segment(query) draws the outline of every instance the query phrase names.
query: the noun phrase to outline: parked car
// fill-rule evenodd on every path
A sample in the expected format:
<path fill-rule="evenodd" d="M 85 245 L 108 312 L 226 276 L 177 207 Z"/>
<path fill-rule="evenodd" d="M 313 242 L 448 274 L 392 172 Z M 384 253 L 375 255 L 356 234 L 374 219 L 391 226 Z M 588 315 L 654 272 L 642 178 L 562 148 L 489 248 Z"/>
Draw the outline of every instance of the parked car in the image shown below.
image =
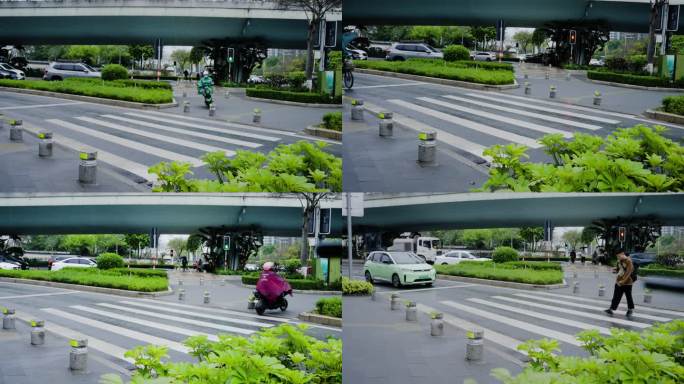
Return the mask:
<path fill-rule="evenodd" d="M 367 60 L 368 58 L 368 54 L 363 50 L 354 47 L 350 45 L 347 50 L 351 54 L 353 59 L 356 60 Z"/>
<path fill-rule="evenodd" d="M 490 52 L 478 52 L 473 55 L 473 60 L 478 61 L 485 61 L 489 62 L 498 60 L 495 54 Z"/>
<path fill-rule="evenodd" d="M 393 43 L 388 52 L 385 60 L 394 61 L 396 60 L 403 61 L 410 58 L 418 58 L 439 59 L 443 59 L 443 53 L 427 44 L 423 43 Z"/>
<path fill-rule="evenodd" d="M 52 255 L 48 260 L 48 270 L 52 270 L 52 266 L 55 262 L 65 260 L 65 259 L 73 257 L 74 256 L 67 256 L 69 255 L 63 256 L 65 255 L 60 256 L 56 256 Z"/>
<path fill-rule="evenodd" d="M 19 270 L 20 268 L 20 266 L 18 264 L 10 262 L 0 261 L 0 270 Z"/>
<path fill-rule="evenodd" d="M 436 256 L 435 264 L 444 265 L 457 264 L 464 260 L 473 261 L 488 261 L 491 259 L 477 257 L 467 251 L 458 250 L 449 252 L 442 255 Z"/>
<path fill-rule="evenodd" d="M 46 68 L 42 79 L 51 81 L 56 80 L 62 80 L 68 78 L 100 78 L 102 73 L 84 63 L 51 62 Z"/>
<path fill-rule="evenodd" d="M 0 63 L 0 69 L 11 72 L 15 74 L 16 74 L 16 79 L 21 80 L 25 80 L 26 77 L 24 71 L 18 69 L 7 63 Z"/>
<path fill-rule="evenodd" d="M 0 69 L 0 79 L 9 79 L 16 80 L 18 79 L 18 75 L 16 73 L 2 69 Z"/>
<path fill-rule="evenodd" d="M 264 83 L 265 80 L 263 76 L 255 75 L 250 75 L 247 81 L 249 85 L 250 84 L 259 84 Z"/>
<path fill-rule="evenodd" d="M 591 58 L 589 64 L 591 66 L 605 66 L 605 63 L 603 59 L 601 59 Z"/>
<path fill-rule="evenodd" d="M 633 253 L 629 255 L 634 265 L 638 267 L 643 267 L 647 265 L 652 264 L 656 262 L 656 255 L 652 253 Z"/>
<path fill-rule="evenodd" d="M 53 271 L 57 271 L 69 267 L 88 268 L 92 268 L 96 267 L 96 263 L 89 258 L 81 257 L 70 257 L 63 260 L 57 261 L 52 264 L 51 269 Z"/>
<path fill-rule="evenodd" d="M 29 269 L 29 265 L 27 261 L 22 257 L 18 255 L 14 255 L 4 254 L 5 255 L 0 255 L 0 262 L 6 263 L 10 263 L 18 266 L 19 268 L 20 269 L 25 270 Z"/>
<path fill-rule="evenodd" d="M 366 281 L 372 283 L 376 281 L 382 281 L 389 282 L 395 287 L 400 287 L 404 285 L 416 285 L 423 284 L 428 286 L 432 285 L 436 277 L 435 269 L 421 258 L 412 252 L 398 252 L 376 251 L 369 254 L 364 265 L 364 273 Z"/>

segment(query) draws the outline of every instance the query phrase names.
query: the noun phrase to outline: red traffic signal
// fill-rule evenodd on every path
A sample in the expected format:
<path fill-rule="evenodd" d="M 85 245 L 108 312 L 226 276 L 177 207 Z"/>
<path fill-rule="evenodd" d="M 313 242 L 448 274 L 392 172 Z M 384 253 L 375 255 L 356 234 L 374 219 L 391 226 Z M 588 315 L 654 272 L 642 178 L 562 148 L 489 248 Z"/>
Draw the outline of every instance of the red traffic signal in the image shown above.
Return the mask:
<path fill-rule="evenodd" d="M 576 43 L 577 35 L 575 30 L 570 30 L 569 39 L 570 44 L 574 44 Z"/>
<path fill-rule="evenodd" d="M 625 242 L 626 238 L 626 228 L 624 227 L 619 227 L 618 230 L 618 236 L 619 240 L 621 243 Z"/>

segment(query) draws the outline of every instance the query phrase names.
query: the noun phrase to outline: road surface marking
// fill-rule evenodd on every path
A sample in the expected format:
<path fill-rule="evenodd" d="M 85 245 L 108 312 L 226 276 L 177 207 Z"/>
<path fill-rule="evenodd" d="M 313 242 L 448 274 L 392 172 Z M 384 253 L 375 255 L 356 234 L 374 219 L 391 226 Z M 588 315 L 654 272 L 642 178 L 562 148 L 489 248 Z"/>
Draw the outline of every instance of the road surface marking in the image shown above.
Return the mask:
<path fill-rule="evenodd" d="M 597 329 L 601 333 L 608 335 L 612 334 L 608 328 L 593 325 L 588 323 L 576 321 L 560 317 L 527 310 L 524 309 L 477 298 L 469 298 L 468 301 L 516 313 L 544 320 L 582 329 Z"/>
<path fill-rule="evenodd" d="M 174 119 L 164 118 L 154 116 L 150 116 L 146 114 L 131 112 L 125 114 L 138 117 L 161 122 L 194 128 L 220 132 L 224 133 L 253 138 L 258 140 L 274 142 L 281 140 L 280 138 L 252 133 L 239 131 L 235 130 L 221 129 L 204 125 L 199 127 L 196 123 L 188 123 L 180 121 Z"/>
<path fill-rule="evenodd" d="M 482 117 L 493 120 L 498 121 L 536 131 L 547 134 L 561 134 L 566 138 L 571 138 L 573 135 L 569 132 L 552 128 L 529 122 L 487 112 L 462 106 L 427 97 L 418 97 L 417 99 L 461 112 L 464 112 L 473 115 Z"/>
<path fill-rule="evenodd" d="M 231 157 L 235 155 L 234 151 L 229 150 L 205 144 L 153 133 L 128 127 L 122 125 L 87 117 L 75 117 L 76 119 L 118 130 L 124 132 L 133 134 L 185 147 L 205 152 L 217 152 L 215 151 L 225 152 L 226 156 Z"/>
<path fill-rule="evenodd" d="M 144 144 L 131 140 L 126 139 L 116 136 L 57 119 L 48 119 L 46 121 L 62 127 L 66 128 L 110 142 L 132 149 L 138 150 L 145 153 L 175 161 L 188 162 L 197 167 L 203 165 L 203 161 L 199 159 L 169 151 L 156 147 Z"/>
<path fill-rule="evenodd" d="M 151 344 L 168 346 L 166 347 L 184 353 L 188 353 L 189 349 L 181 344 L 170 340 L 150 335 L 114 325 L 63 311 L 55 308 L 43 308 L 42 311 L 70 320 L 95 328 L 147 343 Z M 86 307 L 78 306 L 72 306 L 72 308 L 83 309 Z"/>
<path fill-rule="evenodd" d="M 396 113 L 393 114 L 393 121 L 407 128 L 417 131 L 428 130 L 432 130 L 437 133 L 438 141 L 452 146 L 484 159 L 490 162 L 492 161 L 491 157 L 483 155 L 483 151 L 487 148 L 485 146 L 472 142 L 447 132 L 433 127 L 418 121 Z M 377 114 L 383 112 L 381 108 L 375 105 L 367 103 L 364 106 L 366 110 L 377 115 Z"/>
<path fill-rule="evenodd" d="M 494 299 L 504 300 L 515 303 L 563 313 L 605 321 L 612 323 L 621 324 L 634 327 L 643 328 L 647 328 L 651 326 L 650 324 L 616 318 L 612 318 L 602 315 L 585 312 L 577 311 L 561 307 L 542 304 L 532 302 L 503 296 L 493 296 Z"/>
<path fill-rule="evenodd" d="M 424 83 L 414 82 L 412 83 L 391 84 L 380 85 L 362 86 L 353 87 L 355 88 L 353 89 L 366 89 L 379 88 L 396 87 L 409 86 L 424 85 Z"/>
<path fill-rule="evenodd" d="M 79 305 L 75 305 L 70 307 L 79 310 L 106 317 L 153 328 L 160 330 L 187 336 L 206 335 L 209 340 L 216 341 L 218 340 L 217 336 L 203 332 L 199 332 L 188 329 L 145 320 L 136 318 L 129 315 L 122 315 L 110 312 L 100 310 Z"/>
<path fill-rule="evenodd" d="M 222 136 L 207 134 L 185 129 L 173 128 L 168 126 L 136 120 L 114 115 L 102 115 L 102 117 L 118 120 L 157 129 L 178 133 L 185 135 L 203 138 L 214 141 L 218 141 L 251 148 L 258 148 L 262 146 L 261 144 L 247 141 L 229 138 Z M 215 131 L 221 131 L 223 130 L 217 129 Z"/>
<path fill-rule="evenodd" d="M 133 301 L 120 301 L 120 303 L 152 309 L 168 312 L 199 317 L 227 322 L 260 327 L 272 327 L 273 324 L 254 321 L 233 318 L 229 318 L 224 316 L 217 316 L 193 312 L 189 312 L 186 310 L 170 308 L 165 308 L 158 305 L 153 305 L 150 303 L 145 303 Z"/>
<path fill-rule="evenodd" d="M 554 108 L 547 108 L 542 106 L 532 105 L 529 103 L 525 103 L 508 100 L 503 100 L 499 97 L 489 96 L 473 93 L 469 93 L 467 96 L 479 98 L 521 107 L 557 114 L 589 120 L 610 124 L 618 124 L 622 121 L 587 115 Z M 562 104 L 558 106 L 563 106 Z"/>
<path fill-rule="evenodd" d="M 289 136 L 298 136 L 298 133 L 283 130 L 266 128 L 255 127 L 250 125 L 219 120 L 210 120 L 194 117 L 176 114 L 151 111 L 146 111 L 145 114 L 138 113 L 138 117 L 149 117 L 149 115 L 156 115 L 166 117 L 172 117 L 173 119 L 177 119 L 200 122 L 204 124 L 214 124 L 234 128 L 250 130 L 257 132 L 261 132 Z M 238 131 L 242 134 L 246 132 Z M 132 112 L 127 114 L 133 114 Z"/>
<path fill-rule="evenodd" d="M 247 317 L 254 318 L 252 314 L 232 310 L 212 308 L 169 302 L 164 301 L 160 300 L 146 299 L 138 299 L 138 301 L 147 302 L 176 307 L 203 311 L 207 311 L 211 313 L 218 313 L 230 315 L 234 315 Z M 287 323 L 291 322 L 291 319 L 285 318 L 266 316 L 260 316 L 257 318 L 261 319 Z"/>
<path fill-rule="evenodd" d="M 78 291 L 69 291 L 67 292 L 43 293 L 37 294 L 15 295 L 17 296 L 4 296 L 0 297 L 0 299 L 12 299 L 19 298 L 38 297 L 45 296 L 64 295 L 82 293 Z"/>
<path fill-rule="evenodd" d="M 415 292 L 421 292 L 439 290 L 449 289 L 456 288 L 462 288 L 471 286 L 475 286 L 477 284 L 464 284 L 460 285 L 457 285 L 442 287 L 420 288 L 412 289 L 404 289 L 393 291 L 389 291 L 385 293 L 394 293 Z"/>
<path fill-rule="evenodd" d="M 398 99 L 388 100 L 388 101 L 396 105 L 409 109 L 449 122 L 486 134 L 500 138 L 509 142 L 513 142 L 525 145 L 531 148 L 539 148 L 543 146 L 534 139 L 492 127 L 455 116 L 444 113 Z"/>
<path fill-rule="evenodd" d="M 604 311 L 607 307 L 600 307 L 583 304 L 575 303 L 565 301 L 567 302 L 563 302 L 563 306 L 568 306 L 589 309 L 600 311 Z M 657 316 L 642 314 L 637 311 L 632 316 L 656 321 L 666 322 L 672 320 L 671 318 L 666 318 Z M 558 299 L 554 299 L 541 297 L 525 294 L 518 293 L 513 295 L 523 297 L 544 301 L 551 302 L 558 304 Z M 611 304 L 607 303 L 608 307 Z"/>
<path fill-rule="evenodd" d="M 500 315 L 451 301 L 441 301 L 442 304 L 479 316 L 495 321 L 533 333 L 552 338 L 577 346 L 583 345 L 572 335 L 560 332 L 547 328 L 514 319 L 507 316 Z M 488 338 L 488 337 L 485 333 L 485 337 Z"/>
<path fill-rule="evenodd" d="M 40 104 L 36 105 L 15 106 L 7 107 L 0 107 L 0 110 L 10 110 L 25 109 L 40 108 L 49 107 L 64 106 L 73 105 L 84 104 L 84 102 L 66 102 L 64 103 Z"/>
<path fill-rule="evenodd" d="M 473 100 L 450 95 L 444 95 L 443 97 L 458 101 L 469 103 L 487 108 L 489 108 L 520 115 L 548 121 L 590 130 L 598 130 L 604 127 L 592 124 L 588 124 L 571 120 L 530 112 L 520 109 L 506 107 L 477 100 Z"/>

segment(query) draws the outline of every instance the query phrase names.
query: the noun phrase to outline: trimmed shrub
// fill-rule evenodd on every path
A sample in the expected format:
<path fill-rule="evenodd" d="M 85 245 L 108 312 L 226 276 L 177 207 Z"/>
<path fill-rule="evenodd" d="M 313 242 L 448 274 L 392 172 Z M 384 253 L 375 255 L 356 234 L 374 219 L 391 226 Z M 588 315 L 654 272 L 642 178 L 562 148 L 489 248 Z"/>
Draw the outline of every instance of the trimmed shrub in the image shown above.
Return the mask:
<path fill-rule="evenodd" d="M 70 284 L 74 284 L 136 291 L 149 292 L 166 291 L 168 288 L 168 280 L 166 276 L 162 277 L 151 276 L 149 277 L 143 277 L 136 275 L 130 275 L 114 269 L 106 270 L 102 270 L 95 268 L 65 268 L 58 271 L 36 270 L 0 270 L 0 276 L 5 277 L 45 281 L 51 281 Z"/>
<path fill-rule="evenodd" d="M 655 259 L 657 264 L 669 268 L 676 268 L 684 263 L 684 256 L 680 254 L 672 253 L 665 253 L 656 255 Z"/>
<path fill-rule="evenodd" d="M 288 87 L 292 90 L 301 90 L 304 88 L 304 84 L 306 80 L 306 75 L 304 71 L 295 71 L 297 72 L 292 72 L 287 75 L 287 81 Z"/>
<path fill-rule="evenodd" d="M 527 268 L 535 270 L 556 270 L 560 271 L 563 269 L 559 263 L 540 261 L 509 261 L 502 264 L 508 266 L 519 269 L 525 269 Z"/>
<path fill-rule="evenodd" d="M 321 280 L 305 279 L 287 279 L 292 289 L 307 290 L 336 290 L 340 289 L 340 283 L 332 283 L 326 287 L 325 282 Z M 243 275 L 241 278 L 242 283 L 246 285 L 256 285 L 260 275 Z"/>
<path fill-rule="evenodd" d="M 97 267 L 104 270 L 115 268 L 124 268 L 124 259 L 116 253 L 104 253 L 99 255 L 96 259 Z"/>
<path fill-rule="evenodd" d="M 128 78 L 128 72 L 126 68 L 121 65 L 117 64 L 108 64 L 102 69 L 101 74 L 102 80 L 108 81 L 115 80 L 122 80 Z"/>
<path fill-rule="evenodd" d="M 342 277 L 342 289 L 343 295 L 368 295 L 372 293 L 375 287 L 372 284 L 362 280 L 351 280 L 346 277 Z"/>
<path fill-rule="evenodd" d="M 321 315 L 334 317 L 338 318 L 342 318 L 342 301 L 341 297 L 330 297 L 319 299 L 316 303 L 316 313 Z"/>
<path fill-rule="evenodd" d="M 297 269 L 301 268 L 302 264 L 300 259 L 292 258 L 294 259 L 288 259 L 283 262 L 283 265 L 287 274 L 290 275 L 294 274 L 298 274 L 298 273 Z"/>
<path fill-rule="evenodd" d="M 246 95 L 250 97 L 278 100 L 289 101 L 303 103 L 332 104 L 341 104 L 341 96 L 335 97 L 326 94 L 307 92 L 297 92 L 264 88 L 246 88 Z"/>
<path fill-rule="evenodd" d="M 604 81 L 650 87 L 681 87 L 676 83 L 671 83 L 669 79 L 664 77 L 649 76 L 610 72 L 604 71 L 588 71 L 586 76 L 590 79 Z"/>
<path fill-rule="evenodd" d="M 484 262 L 480 263 L 463 261 L 462 263 L 451 265 L 435 265 L 438 274 L 442 274 L 493 280 L 516 282 L 530 284 L 537 284 L 544 285 L 557 284 L 563 282 L 563 272 L 559 270 L 540 270 L 515 268 L 508 266 L 507 268 L 505 263 L 499 264 Z"/>
<path fill-rule="evenodd" d="M 269 87 L 278 89 L 283 87 L 288 84 L 288 78 L 285 74 L 281 73 L 271 73 L 264 76 L 264 84 Z"/>
<path fill-rule="evenodd" d="M 328 62 L 326 68 L 328 70 L 334 70 L 334 71 L 343 69 L 342 68 L 342 53 L 343 52 L 335 50 L 337 51 L 332 51 L 328 53 L 327 58 L 328 58 Z"/>
<path fill-rule="evenodd" d="M 444 60 L 448 62 L 452 62 L 462 60 L 468 60 L 470 57 L 470 51 L 462 45 L 449 45 L 442 50 L 443 54 Z"/>
<path fill-rule="evenodd" d="M 409 74 L 444 79 L 491 85 L 505 85 L 514 83 L 514 75 L 512 71 L 508 70 L 486 70 L 484 65 L 480 63 L 459 61 L 459 62 L 450 63 L 440 60 L 411 59 L 404 61 L 355 61 L 354 63 L 357 68 L 361 68 Z"/>
<path fill-rule="evenodd" d="M 110 272 L 114 272 L 124 276 L 129 275 L 141 277 L 167 277 L 166 270 L 138 269 L 140 268 L 114 268 L 107 270 Z"/>
<path fill-rule="evenodd" d="M 666 112 L 680 115 L 684 115 L 684 96 L 668 96 L 663 99 L 662 104 L 663 105 L 662 110 Z"/>
<path fill-rule="evenodd" d="M 629 57 L 628 62 L 628 66 L 630 71 L 636 73 L 642 73 L 644 72 L 644 68 L 648 62 L 647 57 L 646 55 L 633 55 Z"/>
<path fill-rule="evenodd" d="M 342 112 L 329 112 L 324 115 L 322 119 L 323 121 L 323 127 L 326 129 L 333 130 L 341 132 L 343 128 L 342 117 Z"/>
<path fill-rule="evenodd" d="M 154 75 L 132 75 L 133 79 L 148 80 L 157 80 L 157 77 Z M 160 82 L 162 80 L 169 80 L 176 81 L 181 77 L 177 76 L 160 76 L 159 78 Z"/>
<path fill-rule="evenodd" d="M 605 66 L 609 71 L 624 72 L 629 69 L 629 64 L 625 58 L 619 57 L 613 57 L 605 59 Z"/>
<path fill-rule="evenodd" d="M 510 247 L 504 246 L 499 246 L 494 249 L 492 256 L 492 260 L 496 263 L 503 263 L 513 261 L 518 261 L 518 252 L 514 249 Z"/>

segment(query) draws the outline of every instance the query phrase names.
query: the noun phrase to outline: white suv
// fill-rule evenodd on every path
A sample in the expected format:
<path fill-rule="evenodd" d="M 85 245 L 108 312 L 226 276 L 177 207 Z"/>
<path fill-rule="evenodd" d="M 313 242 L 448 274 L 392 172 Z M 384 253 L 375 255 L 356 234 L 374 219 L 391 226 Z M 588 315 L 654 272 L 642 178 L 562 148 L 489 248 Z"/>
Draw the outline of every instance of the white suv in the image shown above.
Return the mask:
<path fill-rule="evenodd" d="M 393 43 L 388 52 L 386 60 L 392 61 L 396 60 L 401 61 L 411 58 L 443 59 L 443 53 L 427 44 L 423 43 Z"/>
<path fill-rule="evenodd" d="M 73 267 L 84 268 L 94 268 L 97 264 L 89 258 L 79 257 L 68 258 L 63 260 L 57 261 L 52 264 L 51 271 L 57 271 L 69 267 L 69 268 Z"/>
<path fill-rule="evenodd" d="M 25 73 L 22 71 L 14 67 L 7 63 L 0 63 L 0 69 L 15 73 L 17 76 L 17 80 L 25 80 Z"/>
<path fill-rule="evenodd" d="M 68 78 L 101 78 L 101 73 L 84 63 L 51 62 L 45 70 L 43 78 L 45 80 L 62 80 Z"/>

